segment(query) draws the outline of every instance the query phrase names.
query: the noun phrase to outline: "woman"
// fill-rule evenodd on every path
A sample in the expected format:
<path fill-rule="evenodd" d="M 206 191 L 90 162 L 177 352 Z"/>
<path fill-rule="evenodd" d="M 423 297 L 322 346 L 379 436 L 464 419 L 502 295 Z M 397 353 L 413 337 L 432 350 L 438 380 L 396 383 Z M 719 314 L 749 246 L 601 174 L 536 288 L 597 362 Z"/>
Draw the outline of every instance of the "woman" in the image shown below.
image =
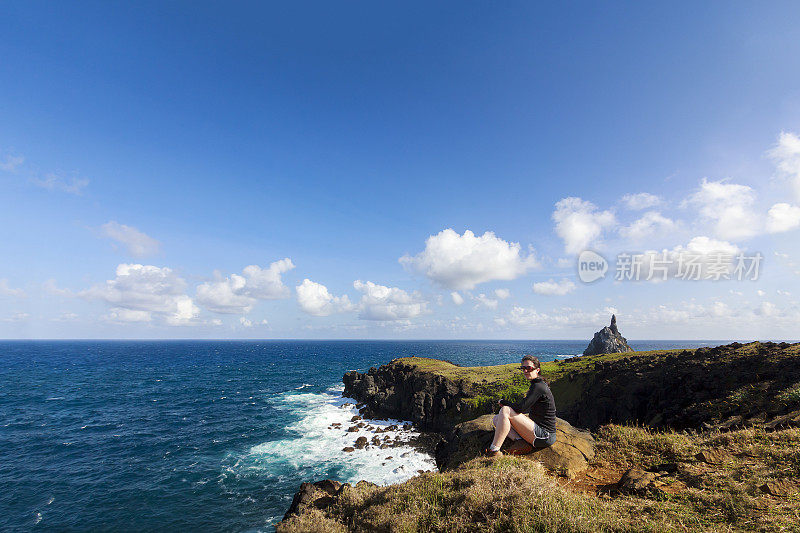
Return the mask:
<path fill-rule="evenodd" d="M 526 396 L 521 402 L 513 403 L 503 400 L 498 401 L 503 406 L 494 418 L 495 435 L 491 445 L 483 451 L 489 458 L 502 455 L 500 448 L 507 436 L 516 441 L 507 451 L 512 454 L 528 454 L 535 448 L 544 448 L 556 442 L 556 410 L 553 395 L 547 383 L 539 376 L 541 364 L 537 357 L 526 355 L 522 359 L 520 369 L 531 384 Z"/>

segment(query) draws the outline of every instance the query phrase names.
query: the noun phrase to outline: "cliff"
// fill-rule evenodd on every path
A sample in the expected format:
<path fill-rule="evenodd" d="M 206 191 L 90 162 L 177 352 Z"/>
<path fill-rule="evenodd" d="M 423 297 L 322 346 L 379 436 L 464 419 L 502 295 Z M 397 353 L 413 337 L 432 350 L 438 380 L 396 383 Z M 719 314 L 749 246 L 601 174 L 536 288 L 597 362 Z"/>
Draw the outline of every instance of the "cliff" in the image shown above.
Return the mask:
<path fill-rule="evenodd" d="M 501 391 L 502 398 L 515 399 L 527 390 L 528 384 L 517 371 L 518 363 L 488 367 L 461 367 L 445 361 L 418 357 L 396 359 L 378 368 L 371 368 L 366 373 L 348 372 L 343 377 L 345 388 L 343 396 L 355 398 L 364 404 L 363 415 L 369 418 L 392 417 L 413 421 L 421 430 L 442 431 L 456 424 L 490 412 L 496 402 L 489 404 L 494 391 Z"/>
<path fill-rule="evenodd" d="M 559 416 L 576 426 L 593 429 L 610 422 L 679 429 L 728 428 L 746 425 L 762 425 L 771 429 L 800 418 L 800 389 L 794 393 L 792 387 L 800 381 L 800 344 L 754 342 L 688 350 L 666 350 L 583 356 L 542 364 L 542 377 L 548 381 L 555 398 Z M 498 399 L 518 400 L 529 387 L 515 364 L 480 367 L 462 367 L 440 360 L 413 357 L 398 359 L 365 373 L 349 372 L 344 376 L 345 395 L 363 403 L 368 417 L 391 417 L 410 420 L 424 430 L 446 432 L 457 424 L 495 411 Z"/>

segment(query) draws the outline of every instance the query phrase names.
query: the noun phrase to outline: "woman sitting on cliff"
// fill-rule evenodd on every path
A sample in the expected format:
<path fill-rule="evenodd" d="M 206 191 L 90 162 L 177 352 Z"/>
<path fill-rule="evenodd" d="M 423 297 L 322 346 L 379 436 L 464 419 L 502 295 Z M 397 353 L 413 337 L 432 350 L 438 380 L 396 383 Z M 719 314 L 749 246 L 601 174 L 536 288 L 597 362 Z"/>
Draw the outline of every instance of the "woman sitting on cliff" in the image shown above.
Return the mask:
<path fill-rule="evenodd" d="M 517 455 L 530 453 L 535 448 L 544 448 L 556 442 L 556 410 L 553 395 L 547 383 L 540 376 L 540 361 L 534 356 L 524 355 L 520 369 L 531 384 L 526 396 L 521 402 L 513 403 L 501 399 L 499 403 L 503 406 L 494 418 L 495 435 L 491 445 L 483 451 L 489 458 L 502 455 L 500 448 L 507 436 L 516 441 L 506 452 Z"/>

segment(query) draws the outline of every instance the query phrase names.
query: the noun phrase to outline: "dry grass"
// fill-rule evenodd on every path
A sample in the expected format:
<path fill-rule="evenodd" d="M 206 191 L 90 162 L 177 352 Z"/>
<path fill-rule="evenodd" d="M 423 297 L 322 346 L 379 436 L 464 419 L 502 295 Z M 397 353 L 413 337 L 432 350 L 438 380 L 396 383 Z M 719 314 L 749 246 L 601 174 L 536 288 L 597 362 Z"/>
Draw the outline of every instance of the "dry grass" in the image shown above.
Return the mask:
<path fill-rule="evenodd" d="M 800 496 L 797 492 L 785 498 L 772 498 L 759 489 L 767 480 L 786 479 L 796 484 L 800 477 L 800 429 L 795 428 L 772 432 L 757 428 L 751 428 L 728 432 L 695 433 L 667 431 L 653 431 L 647 428 L 606 425 L 598 433 L 598 452 L 594 462 L 604 465 L 618 465 L 621 471 L 632 466 L 646 468 L 666 463 L 678 463 L 678 471 L 658 479 L 668 487 L 673 483 L 682 490 L 661 492 L 653 495 L 652 508 L 665 512 L 671 512 L 700 524 L 705 528 L 738 531 L 800 531 Z M 707 464 L 696 459 L 695 455 L 704 450 L 717 450 L 725 455 L 720 464 Z"/>
<path fill-rule="evenodd" d="M 439 531 L 458 532 L 487 531 L 522 532 L 701 531 L 800 531 L 800 498 L 797 493 L 786 498 L 774 498 L 763 494 L 758 488 L 769 479 L 797 479 L 800 468 L 800 429 L 788 429 L 770 433 L 753 428 L 726 433 L 655 432 L 646 428 L 606 425 L 597 433 L 598 451 L 594 467 L 614 468 L 621 475 L 629 466 L 648 467 L 663 463 L 679 463 L 678 472 L 660 477 L 659 484 L 664 488 L 645 497 L 617 495 L 608 489 L 597 494 L 580 492 L 546 474 L 538 463 L 526 459 L 506 456 L 493 460 L 475 459 L 454 470 L 443 473 L 426 473 L 401 484 L 384 487 L 361 483 L 354 487 L 347 486 L 334 504 L 324 511 L 315 511 L 280 524 L 278 531 L 429 532 Z M 722 450 L 729 456 L 722 464 L 708 465 L 693 458 L 697 452 L 713 448 Z"/>
<path fill-rule="evenodd" d="M 504 456 L 494 461 L 476 459 L 457 470 L 446 473 L 427 473 L 402 484 L 387 487 L 363 486 L 347 488 L 328 514 L 338 519 L 337 525 L 347 524 L 348 531 L 365 532 L 403 532 L 436 531 L 461 532 L 486 531 L 533 532 L 656 531 L 656 527 L 631 526 L 633 516 L 622 507 L 618 511 L 613 503 L 605 502 L 593 496 L 577 493 L 562 487 L 535 462 Z M 307 520 L 292 519 L 277 529 L 282 532 L 306 531 Z"/>

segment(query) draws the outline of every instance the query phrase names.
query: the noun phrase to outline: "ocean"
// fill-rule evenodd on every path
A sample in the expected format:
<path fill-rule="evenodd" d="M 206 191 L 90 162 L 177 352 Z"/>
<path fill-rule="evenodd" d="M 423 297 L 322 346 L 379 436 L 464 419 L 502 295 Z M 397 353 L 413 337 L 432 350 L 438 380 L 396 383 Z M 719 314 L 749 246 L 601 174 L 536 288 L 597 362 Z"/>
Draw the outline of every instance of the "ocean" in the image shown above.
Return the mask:
<path fill-rule="evenodd" d="M 405 444 L 399 448 L 341 451 L 360 435 L 329 427 L 337 421 L 346 428 L 356 411 L 342 395 L 342 375 L 349 370 L 363 371 L 397 357 L 414 355 L 441 358 L 466 366 L 516 362 L 528 352 L 545 361 L 581 353 L 587 341 L 15 341 L 1 341 L 0 352 L 0 530 L 163 531 L 271 531 L 287 509 L 301 482 L 330 478 L 349 483 L 363 479 L 380 484 L 399 482 L 435 466 L 432 457 Z M 715 341 L 630 341 L 636 349 L 685 348 L 721 344 Z M 406 440 L 414 433 L 400 429 L 394 435 Z"/>

